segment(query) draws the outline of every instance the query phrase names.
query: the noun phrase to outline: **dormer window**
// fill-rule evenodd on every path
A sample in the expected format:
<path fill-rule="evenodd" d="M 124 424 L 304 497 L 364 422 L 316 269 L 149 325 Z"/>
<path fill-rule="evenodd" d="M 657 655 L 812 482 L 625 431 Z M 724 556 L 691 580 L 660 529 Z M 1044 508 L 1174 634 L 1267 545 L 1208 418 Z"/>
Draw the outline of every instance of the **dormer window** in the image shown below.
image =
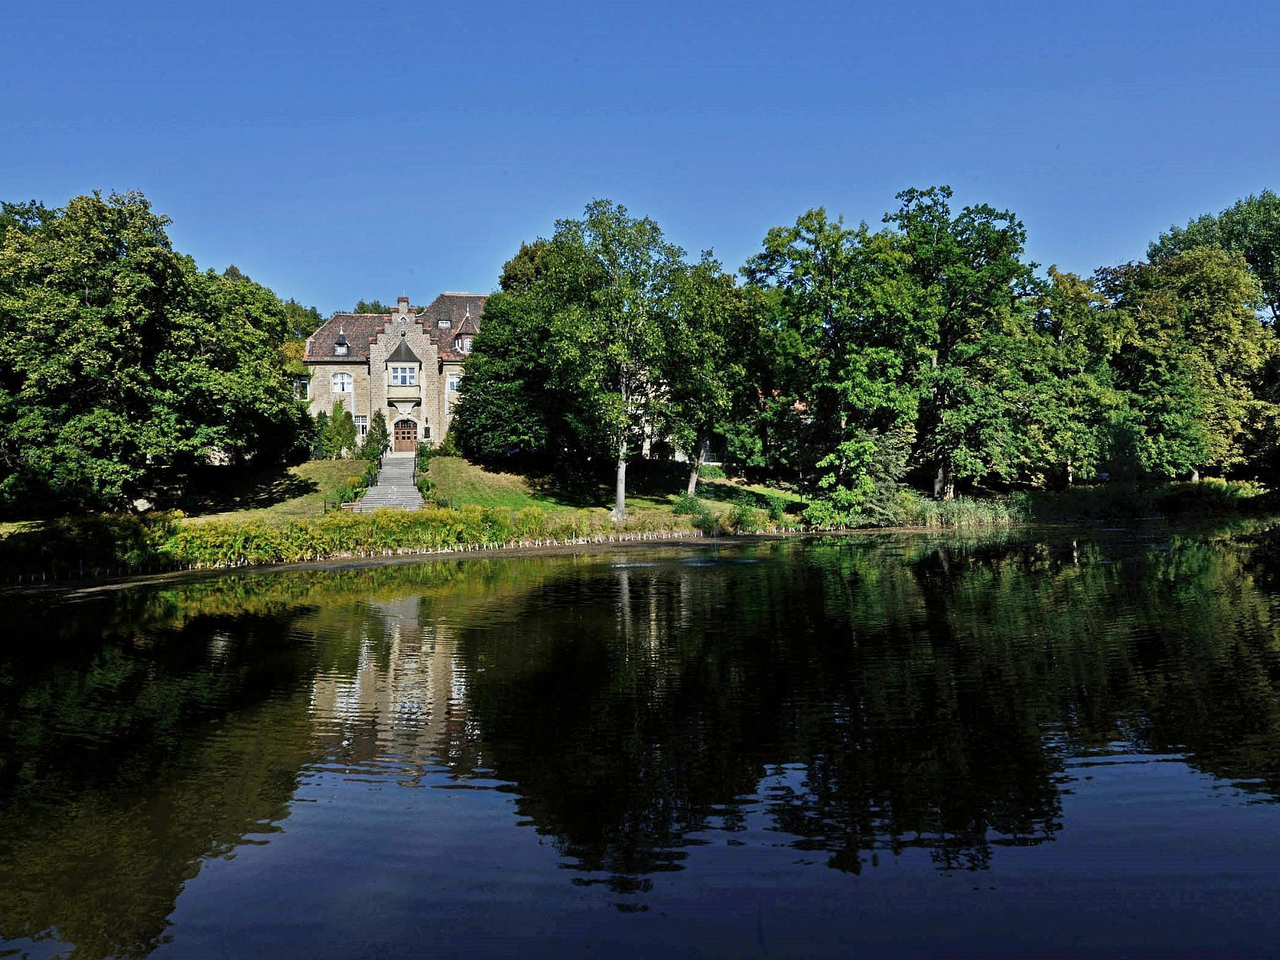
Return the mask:
<path fill-rule="evenodd" d="M 340 332 L 335 342 L 334 351 L 334 356 L 345 356 L 349 355 L 349 344 L 343 332 Z"/>
<path fill-rule="evenodd" d="M 462 337 L 455 340 L 455 345 L 458 351 L 462 353 L 468 353 L 471 351 L 472 343 L 472 338 L 468 337 Z"/>
<path fill-rule="evenodd" d="M 451 328 L 451 320 L 446 318 L 444 319 L 437 319 L 437 329 L 447 329 Z"/>

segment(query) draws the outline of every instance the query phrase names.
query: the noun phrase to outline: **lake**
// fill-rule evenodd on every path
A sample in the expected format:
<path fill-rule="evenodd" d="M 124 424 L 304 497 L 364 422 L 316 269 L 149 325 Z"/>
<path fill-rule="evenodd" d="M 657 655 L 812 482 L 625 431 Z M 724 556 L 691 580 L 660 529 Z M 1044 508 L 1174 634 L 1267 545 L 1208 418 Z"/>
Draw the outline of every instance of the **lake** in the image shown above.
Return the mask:
<path fill-rule="evenodd" d="M 714 547 L 638 548 L 579 555 L 483 558 L 165 579 L 122 589 L 6 594 L 0 673 L 0 957 L 165 958 L 548 956 L 1261 957 L 1280 950 L 1280 537 L 1264 526 L 1184 533 L 1161 527 L 1016 532 L 992 539 L 885 534 Z"/>

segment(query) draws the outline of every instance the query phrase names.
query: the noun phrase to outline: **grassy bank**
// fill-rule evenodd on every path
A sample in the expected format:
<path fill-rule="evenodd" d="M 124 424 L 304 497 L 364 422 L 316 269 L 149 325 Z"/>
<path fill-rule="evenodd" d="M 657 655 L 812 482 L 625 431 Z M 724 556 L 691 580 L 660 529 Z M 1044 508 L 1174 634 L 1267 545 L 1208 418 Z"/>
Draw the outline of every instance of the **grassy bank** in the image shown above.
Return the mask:
<path fill-rule="evenodd" d="M 345 557 L 365 557 L 477 547 L 526 546 L 572 541 L 601 541 L 658 534 L 699 533 L 679 516 L 649 510 L 616 525 L 585 510 L 552 515 L 542 509 L 467 506 L 459 509 L 433 507 L 417 511 L 378 511 L 367 515 L 338 511 L 310 518 L 191 520 L 176 514 L 154 513 L 135 516 L 92 516 L 54 520 L 33 531 L 18 531 L 0 540 L 5 581 L 97 577 L 158 570 L 181 570 L 311 561 Z"/>
<path fill-rule="evenodd" d="M 604 540 L 655 534 L 729 535 L 803 530 L 801 500 L 793 493 L 710 477 L 699 484 L 697 497 L 651 491 L 628 498 L 630 518 L 624 524 L 611 523 L 604 490 L 565 493 L 515 475 L 491 473 L 458 458 L 435 457 L 429 471 L 441 503 L 416 512 L 321 513 L 324 501 L 344 492 L 361 461 L 326 461 L 296 467 L 294 493 L 263 504 L 261 495 L 247 494 L 247 508 L 189 517 L 177 512 L 124 516 L 87 516 L 0 527 L 0 582 L 95 577 L 161 569 L 193 569 L 309 561 L 465 548 Z M 1208 481 L 1198 484 L 1110 485 L 992 498 L 963 498 L 939 503 L 908 489 L 857 526 L 979 530 L 1035 522 L 1122 521 L 1158 517 L 1179 521 L 1276 512 L 1278 503 L 1254 485 Z"/>

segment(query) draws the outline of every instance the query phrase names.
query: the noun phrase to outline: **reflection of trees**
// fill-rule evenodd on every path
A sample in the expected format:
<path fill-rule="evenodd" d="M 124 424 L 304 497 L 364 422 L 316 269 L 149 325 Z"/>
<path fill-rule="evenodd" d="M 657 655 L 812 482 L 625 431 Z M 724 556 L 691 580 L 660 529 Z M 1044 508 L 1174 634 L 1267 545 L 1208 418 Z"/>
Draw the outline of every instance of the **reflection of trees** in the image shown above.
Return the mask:
<path fill-rule="evenodd" d="M 114 633 L 110 606 L 80 611 L 79 628 L 64 621 L 57 633 L 62 647 L 17 649 L 4 666 L 20 698 L 4 697 L 0 729 L 0 865 L 0 938 L 28 938 L 53 930 L 77 957 L 144 956 L 161 941 L 178 892 L 203 857 L 224 855 L 284 817 L 306 754 L 305 701 L 278 695 L 294 685 L 307 664 L 290 655 L 286 639 L 288 620 L 269 618 L 204 618 L 177 635 L 158 627 L 123 635 Z M 108 640 L 104 645 L 97 613 L 108 621 Z M 218 722 L 217 737 L 208 736 L 208 724 Z M 39 637 L 39 633 L 19 629 L 19 637 Z"/>
<path fill-rule="evenodd" d="M 538 583 L 521 564 L 456 563 L 196 578 L 151 589 L 113 592 L 58 606 L 41 597 L 9 604 L 6 627 L 11 642 L 0 652 L 0 943 L 54 932 L 79 957 L 144 956 L 162 940 L 177 897 L 204 858 L 224 855 L 277 829 L 306 767 L 336 750 L 331 724 L 318 722 L 312 700 L 322 676 L 359 684 L 363 675 L 394 677 L 395 638 L 386 625 L 397 604 L 447 604 L 462 615 L 486 598 L 500 597 L 517 582 Z M 357 717 L 347 759 L 359 760 L 376 751 L 378 715 Z M 402 723 L 396 732 L 411 736 L 415 723 Z M 453 751 L 453 760 L 468 763 L 467 753 Z"/>
<path fill-rule="evenodd" d="M 692 558 L 679 551 L 628 552 L 598 558 L 477 561 L 200 579 L 111 595 L 57 610 L 11 608 L 9 633 L 25 640 L 0 651 L 0 938 L 24 938 L 53 929 L 82 956 L 141 956 L 162 938 L 177 895 L 202 861 L 272 832 L 310 764 L 418 783 L 442 761 L 459 777 L 487 767 L 515 793 L 520 813 L 579 869 L 575 881 L 640 892 L 718 833 L 733 843 L 762 829 L 840 870 L 859 871 L 875 858 L 920 847 L 943 869 L 984 867 L 1002 846 L 1051 840 L 1062 816 L 1059 795 L 1072 755 L 1111 748 L 1185 752 L 1191 765 L 1269 799 L 1280 796 L 1280 649 L 1273 617 L 1278 589 L 1268 551 L 1235 539 L 1096 544 L 1006 537 L 996 542 L 865 537 L 822 545 L 779 544 Z"/>
<path fill-rule="evenodd" d="M 469 699 L 491 766 L 516 784 L 521 811 L 583 869 L 608 872 L 621 890 L 651 871 L 676 868 L 705 830 L 738 830 L 756 803 L 796 847 L 825 852 L 832 866 L 855 871 L 879 851 L 925 847 L 941 868 L 983 867 L 997 845 L 1043 842 L 1058 828 L 1064 753 L 1104 749 L 1117 740 L 1137 750 L 1186 750 L 1193 766 L 1272 796 L 1280 795 L 1277 645 L 1271 623 L 1272 594 L 1259 590 L 1233 543 L 1174 540 L 1167 544 L 1010 541 L 956 546 L 885 538 L 810 549 L 776 546 L 781 562 L 696 568 L 673 565 L 601 567 L 532 592 L 502 621 L 462 633 L 471 676 Z M 543 617 L 547 609 L 574 611 L 570 617 Z"/>

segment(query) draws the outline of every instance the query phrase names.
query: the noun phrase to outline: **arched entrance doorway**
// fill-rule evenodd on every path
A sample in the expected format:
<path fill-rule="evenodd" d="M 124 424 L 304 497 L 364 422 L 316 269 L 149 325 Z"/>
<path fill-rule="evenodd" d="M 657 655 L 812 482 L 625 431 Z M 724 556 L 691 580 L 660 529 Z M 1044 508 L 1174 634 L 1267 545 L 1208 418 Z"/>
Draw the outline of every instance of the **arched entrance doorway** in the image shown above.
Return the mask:
<path fill-rule="evenodd" d="M 412 452 L 416 450 L 417 444 L 417 425 L 415 421 L 408 419 L 403 419 L 396 422 L 393 427 L 393 451 L 398 452 Z"/>

